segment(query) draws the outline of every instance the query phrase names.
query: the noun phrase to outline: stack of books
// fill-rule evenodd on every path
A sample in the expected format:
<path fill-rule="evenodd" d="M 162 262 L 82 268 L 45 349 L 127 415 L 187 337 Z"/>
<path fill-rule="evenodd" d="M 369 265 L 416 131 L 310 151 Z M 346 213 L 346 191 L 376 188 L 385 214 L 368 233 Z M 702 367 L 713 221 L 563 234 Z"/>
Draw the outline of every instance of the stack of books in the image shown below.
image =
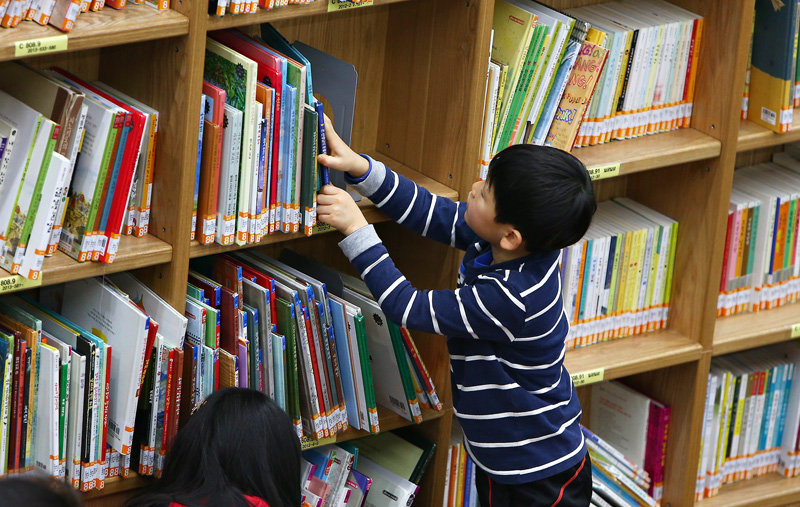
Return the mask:
<path fill-rule="evenodd" d="M 359 507 L 367 505 L 408 506 L 412 503 L 418 490 L 418 485 L 436 449 L 436 445 L 415 433 L 409 427 L 375 436 L 320 447 L 304 449 L 301 463 L 303 480 L 302 491 L 302 505 L 314 507 L 325 505 L 345 505 Z"/>
<path fill-rule="evenodd" d="M 301 232 L 311 236 L 316 224 L 316 192 L 326 180 L 326 170 L 317 166 L 316 155 L 326 149 L 322 105 L 313 95 L 311 67 L 309 60 L 269 24 L 263 24 L 261 40 L 235 30 L 211 32 L 207 43 L 201 113 L 199 125 L 197 170 L 192 238 L 203 244 L 219 243 L 223 245 L 257 243 L 267 234 Z"/>
<path fill-rule="evenodd" d="M 664 328 L 667 324 L 678 227 L 677 222 L 628 198 L 617 198 L 599 204 L 590 228 L 580 241 L 562 251 L 562 288 L 565 312 L 571 324 L 566 344 L 569 349 Z"/>
<path fill-rule="evenodd" d="M 80 262 L 89 261 L 112 263 L 117 255 L 121 235 L 145 236 L 148 229 L 158 123 L 158 111 L 100 82 L 89 83 L 59 68 L 37 71 L 15 62 L 0 65 L 0 268 L 30 279 L 39 279 L 44 259 L 58 249 Z"/>
<path fill-rule="evenodd" d="M 302 5 L 312 3 L 317 0 L 209 0 L 209 14 L 222 17 L 228 14 L 232 15 L 245 14 L 254 14 L 258 12 L 259 8 L 269 10 L 276 8 L 284 7 L 288 5 Z M 341 3 L 359 3 L 366 0 L 337 0 Z"/>
<path fill-rule="evenodd" d="M 787 477 L 800 475 L 798 431 L 800 427 L 800 385 L 792 380 L 794 372 L 800 365 L 800 346 L 792 341 L 756 350 L 713 358 L 708 379 L 700 461 L 695 493 L 696 500 L 715 496 L 722 485 L 775 472 Z"/>
<path fill-rule="evenodd" d="M 662 0 L 633 1 L 623 0 L 559 11 L 530 0 L 499 0 L 495 7 L 491 61 L 489 66 L 482 143 L 482 177 L 490 157 L 507 146 L 524 142 L 557 147 L 565 150 L 690 126 L 696 72 L 704 18 Z"/>
<path fill-rule="evenodd" d="M 753 312 L 778 307 L 797 300 L 800 295 L 800 255 L 798 227 L 798 199 L 800 195 L 800 145 L 786 145 L 785 152 L 775 153 L 772 162 L 736 169 L 728 214 L 728 222 L 717 311 L 717 316 L 726 316 L 744 312 Z"/>
<path fill-rule="evenodd" d="M 25 296 L 5 297 L 0 304 L 0 363 L 2 367 L 2 430 L 0 434 L 0 474 L 20 473 L 36 468 L 83 491 L 102 489 L 106 478 L 128 474 L 134 447 L 134 426 L 137 418 L 146 414 L 137 410 L 145 368 L 155 343 L 170 349 L 165 375 L 172 380 L 167 393 L 162 393 L 162 411 L 159 415 L 159 438 L 173 438 L 177 428 L 177 414 L 171 413 L 180 398 L 179 370 L 174 366 L 172 350 L 181 350 L 186 328 L 186 319 L 128 273 L 106 278 L 92 278 L 41 289 L 38 301 Z"/>
<path fill-rule="evenodd" d="M 478 497 L 475 478 L 476 464 L 467 453 L 465 448 L 463 430 L 455 417 L 452 424 L 450 445 L 447 455 L 447 464 L 444 488 L 443 507 L 474 507 L 478 505 Z"/>
<path fill-rule="evenodd" d="M 64 32 L 70 32 L 74 27 L 80 14 L 90 12 L 100 12 L 106 5 L 121 10 L 127 5 L 128 0 L 0 0 L 0 26 L 6 28 L 16 27 L 23 21 L 32 21 L 44 26 L 50 25 Z M 158 10 L 166 10 L 170 8 L 170 0 L 131 0 L 135 4 L 144 4 Z"/>
<path fill-rule="evenodd" d="M 590 430 L 583 428 L 593 465 L 593 482 L 597 493 L 612 505 L 633 506 L 645 505 L 650 506 L 660 505 L 665 480 L 664 469 L 671 411 L 670 407 L 617 381 L 600 383 L 592 388 L 590 410 Z"/>
<path fill-rule="evenodd" d="M 756 0 L 741 112 L 742 119 L 747 119 L 775 132 L 782 133 L 790 130 L 793 122 L 793 107 L 800 107 L 800 68 L 797 64 L 798 52 L 798 11 L 792 2 L 774 2 L 770 0 Z"/>

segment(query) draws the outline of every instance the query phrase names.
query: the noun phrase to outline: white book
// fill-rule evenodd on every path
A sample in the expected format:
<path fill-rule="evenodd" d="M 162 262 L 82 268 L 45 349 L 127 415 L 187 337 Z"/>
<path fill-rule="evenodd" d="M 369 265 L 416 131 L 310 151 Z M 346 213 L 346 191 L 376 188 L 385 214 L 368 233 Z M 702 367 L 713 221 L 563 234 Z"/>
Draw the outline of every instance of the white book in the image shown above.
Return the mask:
<path fill-rule="evenodd" d="M 249 230 L 248 243 L 255 243 L 259 241 L 261 235 L 260 230 L 261 200 L 263 189 L 259 186 L 260 154 L 262 131 L 261 127 L 263 122 L 263 106 L 261 102 L 256 101 L 254 123 L 252 127 L 254 131 L 254 143 L 253 164 L 250 174 L 251 179 L 250 196 L 250 206 L 249 213 L 251 218 L 249 226 Z"/>
<path fill-rule="evenodd" d="M 157 332 L 154 344 L 153 356 L 154 378 L 153 386 L 151 394 L 152 398 L 149 431 L 148 432 L 148 445 L 143 454 L 144 459 L 147 469 L 145 475 L 153 476 L 155 468 L 155 457 L 159 443 L 158 438 L 162 435 L 157 431 L 158 427 L 158 412 L 164 408 L 164 397 L 161 388 L 162 384 L 161 380 L 168 350 L 164 343 L 164 338 Z"/>
<path fill-rule="evenodd" d="M 66 477 L 74 489 L 80 489 L 81 471 L 81 452 L 83 445 L 84 434 L 83 429 L 84 399 L 85 399 L 87 358 L 73 349 L 70 358 L 70 394 L 68 420 L 67 428 Z"/>
<path fill-rule="evenodd" d="M 0 389 L 2 392 L 2 405 L 0 408 L 0 435 L 8 435 L 9 417 L 11 390 L 12 381 L 11 381 L 13 366 L 12 355 L 9 347 L 9 351 L 5 358 L 1 358 L 0 360 L 4 361 L 4 374 L 2 380 L 2 385 Z M 0 438 L 0 456 L 7 457 L 7 450 L 8 438 Z M 7 459 L 0 459 L 0 475 L 5 475 L 7 472 Z"/>
<path fill-rule="evenodd" d="M 488 68 L 482 132 L 481 143 L 481 154 L 479 170 L 479 177 L 485 180 L 488 174 L 488 164 L 492 156 L 492 137 L 494 126 L 495 115 L 498 104 L 498 99 L 500 72 L 500 68 L 498 64 L 490 62 Z"/>
<path fill-rule="evenodd" d="M 60 400 L 59 395 L 59 377 L 60 355 L 58 350 L 47 344 L 42 344 L 38 354 L 38 365 L 39 387 L 36 405 L 37 423 L 36 430 L 36 467 L 55 477 L 58 473 L 59 413 Z"/>
<path fill-rule="evenodd" d="M 97 279 L 85 279 L 66 284 L 64 292 L 71 296 L 64 298 L 62 314 L 77 324 L 86 328 L 97 330 L 114 349 L 112 356 L 108 426 L 108 443 L 123 455 L 128 455 L 131 451 L 134 422 L 148 330 L 149 318 L 127 299 L 114 290 L 106 286 Z"/>
<path fill-rule="evenodd" d="M 46 338 L 47 343 L 59 351 L 59 395 L 62 400 L 59 409 L 59 465 L 57 478 L 64 480 L 66 469 L 67 436 L 69 407 L 70 387 L 70 364 L 72 351 L 72 347 L 43 330 L 43 338 Z"/>
<path fill-rule="evenodd" d="M 631 389 L 618 382 L 613 381 L 599 384 L 592 389 L 591 398 L 590 424 L 592 431 L 621 452 L 624 456 L 632 461 L 638 466 L 643 468 L 647 441 L 647 431 L 651 400 L 646 396 Z"/>
<path fill-rule="evenodd" d="M 223 245 L 230 245 L 234 243 L 236 232 L 237 202 L 241 146 L 242 112 L 227 104 L 225 108 L 223 128 L 223 139 L 217 213 L 217 221 L 215 237 L 216 242 Z"/>
<path fill-rule="evenodd" d="M 85 125 L 89 107 L 87 104 L 82 104 L 77 126 L 73 131 L 73 135 L 70 141 L 70 149 L 68 156 L 70 163 L 65 179 L 65 184 L 61 191 L 61 196 L 56 214 L 56 220 L 53 226 L 47 250 L 47 255 L 52 256 L 57 249 L 60 238 L 66 211 L 67 199 L 78 154 L 80 150 L 85 130 Z"/>
<path fill-rule="evenodd" d="M 358 471 L 372 479 L 372 485 L 370 491 L 366 498 L 365 507 L 398 507 L 410 505 L 413 501 L 418 491 L 418 486 L 373 462 L 364 456 L 359 456 L 357 466 Z"/>
<path fill-rule="evenodd" d="M 41 197 L 26 249 L 18 271 L 21 276 L 33 280 L 39 279 L 44 259 L 49 242 L 59 203 L 61 201 L 63 189 L 68 185 L 66 178 L 70 162 L 66 157 L 54 152 L 51 159 L 50 164 L 41 192 Z"/>
<path fill-rule="evenodd" d="M 176 310 L 153 291 L 132 275 L 126 272 L 109 275 L 108 277 L 119 289 L 126 293 L 134 303 L 142 307 L 148 315 L 152 317 L 159 324 L 158 333 L 163 336 L 167 345 L 174 348 L 182 349 L 187 327 L 187 319 L 184 314 Z"/>
<path fill-rule="evenodd" d="M 370 431 L 370 415 L 367 403 L 367 392 L 368 386 L 365 384 L 361 360 L 361 352 L 359 348 L 358 343 L 355 319 L 360 312 L 360 309 L 342 299 L 338 301 L 344 306 L 345 312 L 348 343 L 350 350 L 351 361 L 354 367 L 354 383 L 356 391 L 359 424 L 364 431 Z M 332 299 L 336 296 L 330 295 Z"/>
<path fill-rule="evenodd" d="M 324 502 L 323 507 L 338 507 L 344 503 L 346 492 L 345 485 L 354 461 L 355 456 L 349 452 L 336 445 L 331 445 L 329 448 L 332 461 L 326 482 L 332 485 L 329 493 Z"/>
<path fill-rule="evenodd" d="M 414 417 L 404 387 L 393 345 L 386 318 L 377 302 L 345 287 L 343 294 L 344 299 L 360 307 L 363 314 L 368 344 L 370 352 L 370 361 L 376 400 L 380 404 L 408 420 L 414 422 Z"/>
<path fill-rule="evenodd" d="M 5 137 L 6 139 L 6 144 L 2 154 L 0 157 L 0 189 L 2 189 L 4 180 L 5 180 L 9 169 L 11 156 L 14 150 L 16 143 L 18 130 L 16 125 L 4 120 L 1 112 L 0 115 L 0 136 Z"/>
<path fill-rule="evenodd" d="M 41 114 L 4 92 L 0 91 L 0 119 L 17 129 L 15 146 L 10 155 L 6 173 L 0 172 L 0 243 L 5 244 L 16 201 L 17 194 L 22 184 L 26 169 L 33 150 L 40 124 L 44 118 Z M 0 249 L 0 254 L 4 253 L 4 247 Z"/>

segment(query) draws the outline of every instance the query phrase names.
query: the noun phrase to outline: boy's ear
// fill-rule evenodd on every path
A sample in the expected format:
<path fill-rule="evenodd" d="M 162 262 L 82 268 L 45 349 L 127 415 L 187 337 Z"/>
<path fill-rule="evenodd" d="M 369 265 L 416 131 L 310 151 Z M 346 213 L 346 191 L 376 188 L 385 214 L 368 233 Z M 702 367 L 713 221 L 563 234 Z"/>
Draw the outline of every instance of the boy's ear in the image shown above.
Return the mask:
<path fill-rule="evenodd" d="M 504 232 L 504 234 L 500 241 L 500 247 L 505 250 L 510 251 L 515 251 L 520 248 L 523 244 L 523 239 L 520 232 L 514 227 L 509 226 Z"/>

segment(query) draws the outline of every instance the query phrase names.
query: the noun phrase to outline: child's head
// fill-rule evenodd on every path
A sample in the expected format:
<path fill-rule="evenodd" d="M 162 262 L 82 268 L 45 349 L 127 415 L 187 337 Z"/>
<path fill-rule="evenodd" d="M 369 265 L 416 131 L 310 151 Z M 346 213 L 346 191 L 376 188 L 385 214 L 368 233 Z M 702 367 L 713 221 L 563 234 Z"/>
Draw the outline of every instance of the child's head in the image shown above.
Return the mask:
<path fill-rule="evenodd" d="M 263 393 L 251 389 L 237 388 L 226 388 L 213 393 L 203 402 L 179 432 L 167 455 L 164 472 L 154 490 L 132 501 L 128 505 L 142 506 L 167 504 L 173 501 L 183 505 L 217 505 L 227 507 L 247 507 L 243 495 L 254 496 L 266 501 L 270 507 L 294 507 L 300 502 L 300 444 L 292 422 L 287 414 Z"/>
<path fill-rule="evenodd" d="M 489 192 L 494 202 L 496 223 L 510 225 L 520 233 L 524 249 L 531 253 L 553 251 L 561 249 L 577 242 L 588 229 L 597 206 L 590 178 L 583 164 L 574 156 L 556 148 L 524 144 L 514 145 L 499 152 L 490 163 L 485 191 Z"/>
<path fill-rule="evenodd" d="M 0 480 L 0 505 L 32 507 L 79 507 L 83 504 L 77 493 L 64 483 L 47 477 L 38 476 L 32 477 L 11 477 Z"/>

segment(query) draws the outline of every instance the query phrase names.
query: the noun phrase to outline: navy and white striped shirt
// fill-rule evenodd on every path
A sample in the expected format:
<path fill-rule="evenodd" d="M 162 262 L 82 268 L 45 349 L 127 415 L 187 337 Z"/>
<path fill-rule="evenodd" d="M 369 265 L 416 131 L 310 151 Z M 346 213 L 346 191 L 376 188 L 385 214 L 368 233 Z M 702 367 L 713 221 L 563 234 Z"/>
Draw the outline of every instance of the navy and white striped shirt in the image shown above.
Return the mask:
<path fill-rule="evenodd" d="M 581 410 L 570 376 L 564 367 L 565 340 L 569 327 L 562 303 L 558 252 L 529 255 L 515 260 L 491 265 L 491 245 L 477 236 L 464 221 L 465 203 L 437 197 L 368 157 L 371 167 L 365 178 L 349 181 L 395 221 L 425 236 L 466 251 L 460 271 L 457 290 L 416 290 L 395 266 L 372 226 L 363 227 L 343 240 L 339 245 L 362 276 L 388 318 L 410 329 L 447 335 L 454 410 L 464 431 L 466 448 L 475 463 L 498 483 L 517 484 L 544 479 L 576 465 L 585 455 L 583 437 L 579 426 Z"/>

